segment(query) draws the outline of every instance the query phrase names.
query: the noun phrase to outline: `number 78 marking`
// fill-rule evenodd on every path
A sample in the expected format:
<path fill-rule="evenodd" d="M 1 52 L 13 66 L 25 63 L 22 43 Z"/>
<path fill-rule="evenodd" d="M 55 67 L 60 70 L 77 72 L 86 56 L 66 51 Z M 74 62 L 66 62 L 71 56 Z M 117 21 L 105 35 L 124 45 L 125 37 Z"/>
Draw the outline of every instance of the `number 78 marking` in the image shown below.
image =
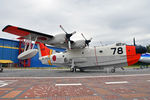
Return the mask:
<path fill-rule="evenodd" d="M 113 49 L 113 55 L 115 55 L 117 50 L 117 54 L 124 54 L 123 53 L 123 48 L 121 47 L 117 47 L 119 48 L 111 48 L 112 51 Z"/>

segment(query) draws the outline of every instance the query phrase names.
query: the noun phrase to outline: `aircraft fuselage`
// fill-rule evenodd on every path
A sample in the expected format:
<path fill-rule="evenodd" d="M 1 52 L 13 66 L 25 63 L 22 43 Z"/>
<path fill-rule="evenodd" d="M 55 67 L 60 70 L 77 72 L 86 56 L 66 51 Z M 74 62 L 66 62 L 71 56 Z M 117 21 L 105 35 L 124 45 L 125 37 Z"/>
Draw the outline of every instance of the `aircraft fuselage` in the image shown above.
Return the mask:
<path fill-rule="evenodd" d="M 86 68 L 103 67 L 113 67 L 117 68 L 118 67 L 122 67 L 134 64 L 136 62 L 140 59 L 141 54 L 136 54 L 136 50 L 135 46 L 126 46 L 128 45 L 121 46 L 117 46 L 111 45 L 113 46 L 109 46 L 93 47 L 89 47 L 82 49 L 76 49 L 68 50 L 67 52 L 57 53 L 53 54 L 48 57 L 48 56 L 41 57 L 40 60 L 41 60 L 43 64 L 52 64 L 58 66 L 69 66 L 69 68 L 72 64 L 73 61 L 75 67 L 78 68 Z"/>

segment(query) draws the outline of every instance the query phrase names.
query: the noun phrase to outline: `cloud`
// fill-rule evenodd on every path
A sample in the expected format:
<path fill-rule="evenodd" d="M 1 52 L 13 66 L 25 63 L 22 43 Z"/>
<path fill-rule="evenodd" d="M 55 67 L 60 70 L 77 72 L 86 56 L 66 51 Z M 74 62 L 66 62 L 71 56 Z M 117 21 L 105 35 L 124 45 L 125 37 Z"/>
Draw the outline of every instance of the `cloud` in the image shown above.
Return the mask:
<path fill-rule="evenodd" d="M 150 39 L 150 29 L 149 31 L 150 23 L 150 15 L 149 8 L 150 0 L 32 0 L 28 1 L 24 0 L 15 0 L 11 1 L 5 0 L 1 0 L 0 7 L 0 14 L 1 12 L 0 20 L 1 24 L 0 25 L 0 29 L 3 29 L 4 26 L 8 24 L 19 26 L 25 28 L 30 29 L 41 32 L 54 35 L 58 33 L 62 33 L 62 31 L 59 27 L 60 24 L 64 26 L 64 28 L 69 32 L 73 32 L 75 29 L 78 33 L 74 35 L 71 39 L 77 40 L 78 39 L 83 39 L 80 33 L 84 33 L 85 37 L 89 38 L 93 37 L 91 45 L 98 45 L 101 41 L 105 43 L 121 42 L 132 43 L 132 38 L 135 37 L 137 38 L 135 39 L 143 44 L 148 44 L 150 41 L 145 41 Z M 0 31 L 1 37 L 8 38 L 14 38 L 17 37 Z"/>

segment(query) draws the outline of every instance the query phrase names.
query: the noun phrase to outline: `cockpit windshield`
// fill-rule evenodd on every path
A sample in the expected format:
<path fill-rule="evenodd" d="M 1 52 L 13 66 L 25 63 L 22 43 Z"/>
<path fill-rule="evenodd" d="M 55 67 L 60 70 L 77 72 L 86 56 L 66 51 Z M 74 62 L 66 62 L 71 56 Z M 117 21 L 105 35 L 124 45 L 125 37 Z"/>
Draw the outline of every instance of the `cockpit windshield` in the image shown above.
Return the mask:
<path fill-rule="evenodd" d="M 121 46 L 128 45 L 126 43 L 116 43 L 116 46 Z"/>

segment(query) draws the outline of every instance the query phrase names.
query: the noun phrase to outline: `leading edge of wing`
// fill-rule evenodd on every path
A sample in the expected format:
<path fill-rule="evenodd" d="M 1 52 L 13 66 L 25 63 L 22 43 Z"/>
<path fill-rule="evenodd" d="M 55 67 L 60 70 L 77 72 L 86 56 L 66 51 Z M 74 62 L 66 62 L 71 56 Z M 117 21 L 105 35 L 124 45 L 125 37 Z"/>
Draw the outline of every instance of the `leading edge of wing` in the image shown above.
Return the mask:
<path fill-rule="evenodd" d="M 4 27 L 2 31 L 5 32 L 9 33 L 20 36 L 25 36 L 31 34 L 29 33 L 33 34 L 31 33 L 35 34 L 47 37 L 52 38 L 54 37 L 51 35 L 46 34 L 39 32 L 34 31 L 22 28 L 10 25 L 6 25 L 8 26 Z"/>

